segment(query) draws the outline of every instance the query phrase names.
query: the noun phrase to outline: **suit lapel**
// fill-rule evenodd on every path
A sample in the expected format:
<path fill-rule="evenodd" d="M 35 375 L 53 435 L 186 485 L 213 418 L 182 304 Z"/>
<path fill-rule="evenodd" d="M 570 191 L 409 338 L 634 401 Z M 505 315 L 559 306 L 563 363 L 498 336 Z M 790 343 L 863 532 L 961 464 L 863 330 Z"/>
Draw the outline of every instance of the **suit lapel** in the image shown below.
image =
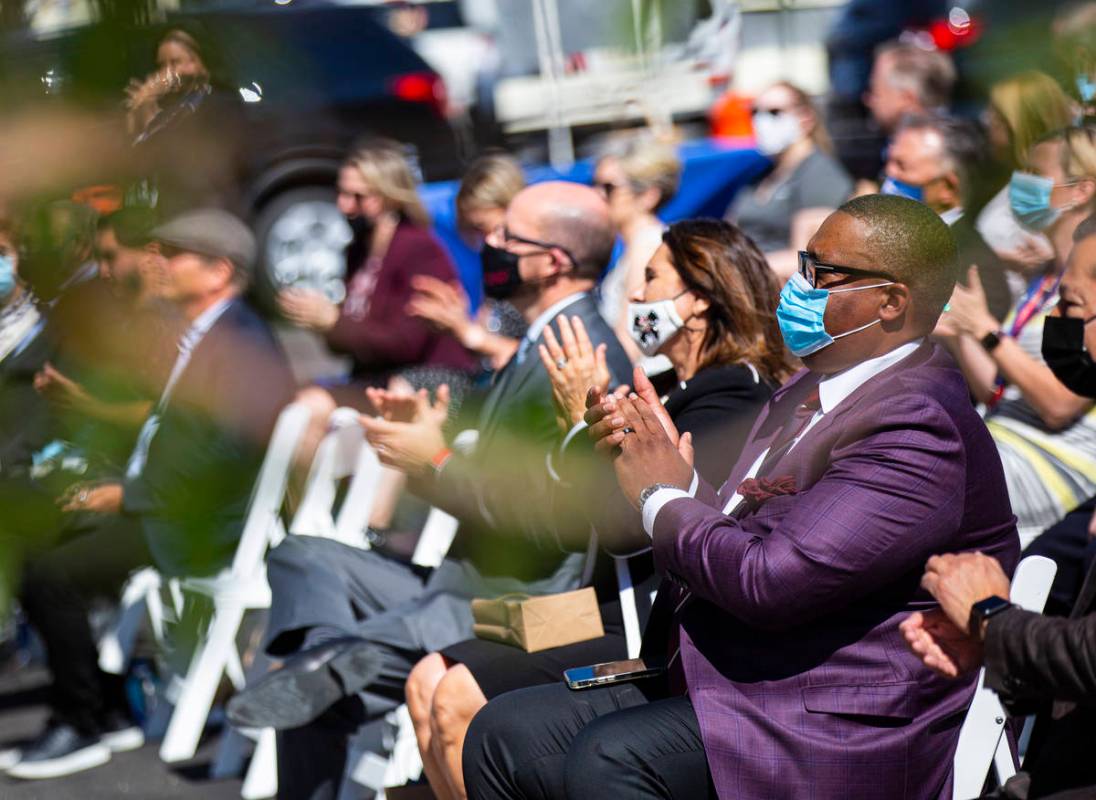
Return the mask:
<path fill-rule="evenodd" d="M 871 392 L 881 381 L 889 380 L 897 370 L 920 366 L 934 354 L 934 346 L 926 342 L 907 357 L 865 381 L 813 426 L 794 447 L 768 468 L 768 477 L 795 473 L 797 465 L 814 455 L 819 443 L 825 441 L 829 431 L 857 406 L 857 400 Z M 803 398 L 820 380 L 806 370 L 779 390 L 771 400 L 765 418 L 759 421 L 750 441 L 720 494 L 720 501 L 725 504 L 735 492 L 758 457 L 767 449 Z"/>

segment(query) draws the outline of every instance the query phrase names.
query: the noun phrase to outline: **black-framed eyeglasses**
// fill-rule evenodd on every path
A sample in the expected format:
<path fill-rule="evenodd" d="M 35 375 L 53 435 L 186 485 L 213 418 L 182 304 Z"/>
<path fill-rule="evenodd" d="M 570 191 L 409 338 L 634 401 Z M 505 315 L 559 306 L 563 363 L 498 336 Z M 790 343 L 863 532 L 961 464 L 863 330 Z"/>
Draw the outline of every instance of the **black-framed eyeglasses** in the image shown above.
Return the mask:
<path fill-rule="evenodd" d="M 502 227 L 501 234 L 503 243 L 514 242 L 525 244 L 539 248 L 544 251 L 548 251 L 555 249 L 562 251 L 576 268 L 579 262 L 567 248 L 560 245 L 519 236 L 514 234 L 505 227 Z"/>
<path fill-rule="evenodd" d="M 898 279 L 888 273 L 882 271 L 870 270 L 820 262 L 810 253 L 806 251 L 799 251 L 798 255 L 799 265 L 799 272 L 812 288 L 817 288 L 817 278 L 819 274 L 838 274 L 859 277 L 873 277 L 885 279 L 897 283 Z"/>

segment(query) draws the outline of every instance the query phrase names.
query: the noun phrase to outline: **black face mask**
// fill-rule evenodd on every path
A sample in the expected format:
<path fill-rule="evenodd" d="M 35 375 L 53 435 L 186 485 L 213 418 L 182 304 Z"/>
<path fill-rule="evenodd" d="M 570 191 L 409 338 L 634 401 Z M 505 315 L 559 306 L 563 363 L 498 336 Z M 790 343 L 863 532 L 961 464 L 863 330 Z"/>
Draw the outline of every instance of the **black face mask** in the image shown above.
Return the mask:
<path fill-rule="evenodd" d="M 1085 326 L 1096 318 L 1082 319 L 1047 316 L 1044 321 L 1042 355 L 1047 365 L 1058 379 L 1071 391 L 1084 397 L 1096 398 L 1096 363 L 1085 348 L 1084 339 Z"/>
<path fill-rule="evenodd" d="M 351 229 L 354 242 L 364 242 L 368 240 L 372 233 L 373 227 L 373 222 L 365 216 L 359 214 L 355 216 L 346 218 Z"/>
<path fill-rule="evenodd" d="M 516 294 L 523 284 L 519 269 L 520 255 L 485 243 L 481 252 L 481 261 L 485 297 L 497 300 L 507 299 Z"/>

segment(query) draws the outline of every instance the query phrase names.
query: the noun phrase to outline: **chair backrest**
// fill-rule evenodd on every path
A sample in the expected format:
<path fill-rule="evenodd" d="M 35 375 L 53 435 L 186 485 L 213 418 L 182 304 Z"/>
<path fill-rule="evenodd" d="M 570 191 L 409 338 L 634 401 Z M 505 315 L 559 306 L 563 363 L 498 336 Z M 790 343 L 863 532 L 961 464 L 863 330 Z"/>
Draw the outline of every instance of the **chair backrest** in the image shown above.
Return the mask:
<path fill-rule="evenodd" d="M 369 548 L 365 530 L 369 520 L 382 467 L 376 454 L 366 441 L 358 420 L 361 413 L 352 408 L 338 408 L 329 419 L 329 431 L 320 442 L 312 463 L 301 502 L 290 526 L 290 534 L 332 538 L 353 546 Z M 335 508 L 339 495 L 339 483 L 348 478 L 350 482 L 336 516 Z"/>
<path fill-rule="evenodd" d="M 458 520 L 437 507 L 431 509 L 419 537 L 412 558 L 414 564 L 425 567 L 437 567 L 446 555 L 455 537 L 459 524 Z M 469 455 L 474 449 L 478 441 L 478 431 L 474 429 L 467 429 L 460 432 L 454 437 L 452 445 L 454 450 L 463 455 Z"/>
<path fill-rule="evenodd" d="M 979 674 L 976 690 L 961 729 L 954 760 L 953 800 L 964 800 L 980 795 L 991 766 L 996 766 L 998 780 L 1003 782 L 1015 773 L 1014 761 L 1009 738 L 1003 735 L 1007 715 L 996 693 L 984 685 L 985 673 L 983 668 Z M 1010 600 L 1021 608 L 1038 613 L 1043 610 L 1057 570 L 1055 562 L 1043 556 L 1030 556 L 1020 561 L 1011 584 Z"/>
<path fill-rule="evenodd" d="M 455 536 L 459 523 L 457 519 L 438 508 L 434 507 L 430 511 L 419 537 L 412 558 L 414 564 L 425 567 L 435 567 L 439 566 L 447 553 Z"/>
<path fill-rule="evenodd" d="M 278 417 L 251 495 L 244 526 L 231 568 L 232 575 L 243 578 L 250 577 L 260 568 L 268 548 L 272 542 L 281 532 L 281 512 L 290 471 L 297 451 L 309 421 L 309 411 L 304 405 L 293 403 L 284 408 Z"/>

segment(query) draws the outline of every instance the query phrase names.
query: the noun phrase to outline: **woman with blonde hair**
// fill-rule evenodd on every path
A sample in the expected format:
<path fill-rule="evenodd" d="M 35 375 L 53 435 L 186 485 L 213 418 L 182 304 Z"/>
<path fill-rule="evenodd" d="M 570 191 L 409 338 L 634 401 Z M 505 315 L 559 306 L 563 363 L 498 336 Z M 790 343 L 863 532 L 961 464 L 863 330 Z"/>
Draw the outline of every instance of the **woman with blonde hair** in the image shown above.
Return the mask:
<path fill-rule="evenodd" d="M 985 419 L 1000 454 L 1022 545 L 1027 546 L 1036 536 L 1096 492 L 1096 418 L 1092 400 L 1075 395 L 1058 380 L 1042 358 L 1043 320 L 1058 305 L 1058 287 L 1079 225 L 1096 210 L 1096 129 L 1083 127 L 1057 132 L 1034 144 L 1022 170 L 1013 173 L 1008 189 L 1011 211 L 1029 229 L 1045 232 L 1054 254 L 1033 277 L 1023 295 L 1002 321 L 990 315 L 975 266 L 970 269 L 967 288 L 958 284 L 935 332 L 959 363 L 975 398 L 985 405 Z"/>
<path fill-rule="evenodd" d="M 1053 257 L 1053 248 L 1042 233 L 1024 228 L 1010 211 L 1008 200 L 1008 175 L 1025 164 L 1032 147 L 1052 132 L 1061 130 L 1073 122 L 1076 111 L 1073 103 L 1052 77 L 1037 71 L 1026 71 L 998 82 L 990 89 L 990 101 L 985 114 L 989 141 L 997 178 L 989 177 L 990 193 L 983 195 L 984 208 L 975 198 L 970 204 L 978 213 L 976 227 L 986 242 L 1000 258 L 1023 272 L 1041 269 L 1042 265 Z"/>
<path fill-rule="evenodd" d="M 461 395 L 476 367 L 474 360 L 455 338 L 406 313 L 414 277 L 424 274 L 449 283 L 459 279 L 451 260 L 429 229 L 429 217 L 419 198 L 417 182 L 399 143 L 375 138 L 355 147 L 339 169 L 337 204 L 353 229 L 353 238 L 347 250 L 347 279 L 345 299 L 337 305 L 315 289 L 284 288 L 277 297 L 280 310 L 295 325 L 323 335 L 330 350 L 352 357 L 353 365 L 349 378 L 326 381 L 300 390 L 297 399 L 310 407 L 313 420 L 300 451 L 301 461 L 308 463 L 325 430 L 328 416 L 337 406 L 349 406 L 370 413 L 365 387 L 389 387 L 394 378 L 402 389 L 434 389 L 444 383 Z"/>
<path fill-rule="evenodd" d="M 445 282 L 426 274 L 413 278 L 414 294 L 407 308 L 408 313 L 426 320 L 435 327 L 456 337 L 466 349 L 481 356 L 492 369 L 501 369 L 515 352 L 527 326 L 519 311 L 506 301 L 486 300 L 475 317 L 471 315 L 469 297 L 460 282 Z M 458 230 L 465 242 L 478 251 L 482 248 L 485 238 L 503 224 L 506 210 L 514 196 L 525 186 L 525 177 L 519 163 L 513 157 L 493 152 L 473 161 L 463 176 L 455 200 Z"/>
<path fill-rule="evenodd" d="M 605 197 L 618 238 L 614 253 L 616 257 L 601 285 L 601 314 L 611 325 L 633 360 L 639 357 L 639 352 L 629 337 L 626 310 L 628 298 L 642 284 L 644 267 L 659 246 L 665 225 L 656 215 L 676 193 L 680 180 L 682 166 L 673 147 L 649 138 L 630 141 L 602 156 L 595 166 L 594 185 Z"/>
<path fill-rule="evenodd" d="M 772 160 L 773 167 L 758 183 L 742 190 L 727 212 L 726 218 L 735 223 L 756 242 L 781 280 L 790 278 L 797 268 L 797 251 L 803 249 L 813 231 L 802 221 L 822 219 L 848 199 L 853 190 L 853 181 L 833 155 L 833 145 L 819 112 L 806 92 L 793 84 L 783 81 L 774 84 L 759 94 L 754 102 L 752 114 L 757 150 Z"/>

